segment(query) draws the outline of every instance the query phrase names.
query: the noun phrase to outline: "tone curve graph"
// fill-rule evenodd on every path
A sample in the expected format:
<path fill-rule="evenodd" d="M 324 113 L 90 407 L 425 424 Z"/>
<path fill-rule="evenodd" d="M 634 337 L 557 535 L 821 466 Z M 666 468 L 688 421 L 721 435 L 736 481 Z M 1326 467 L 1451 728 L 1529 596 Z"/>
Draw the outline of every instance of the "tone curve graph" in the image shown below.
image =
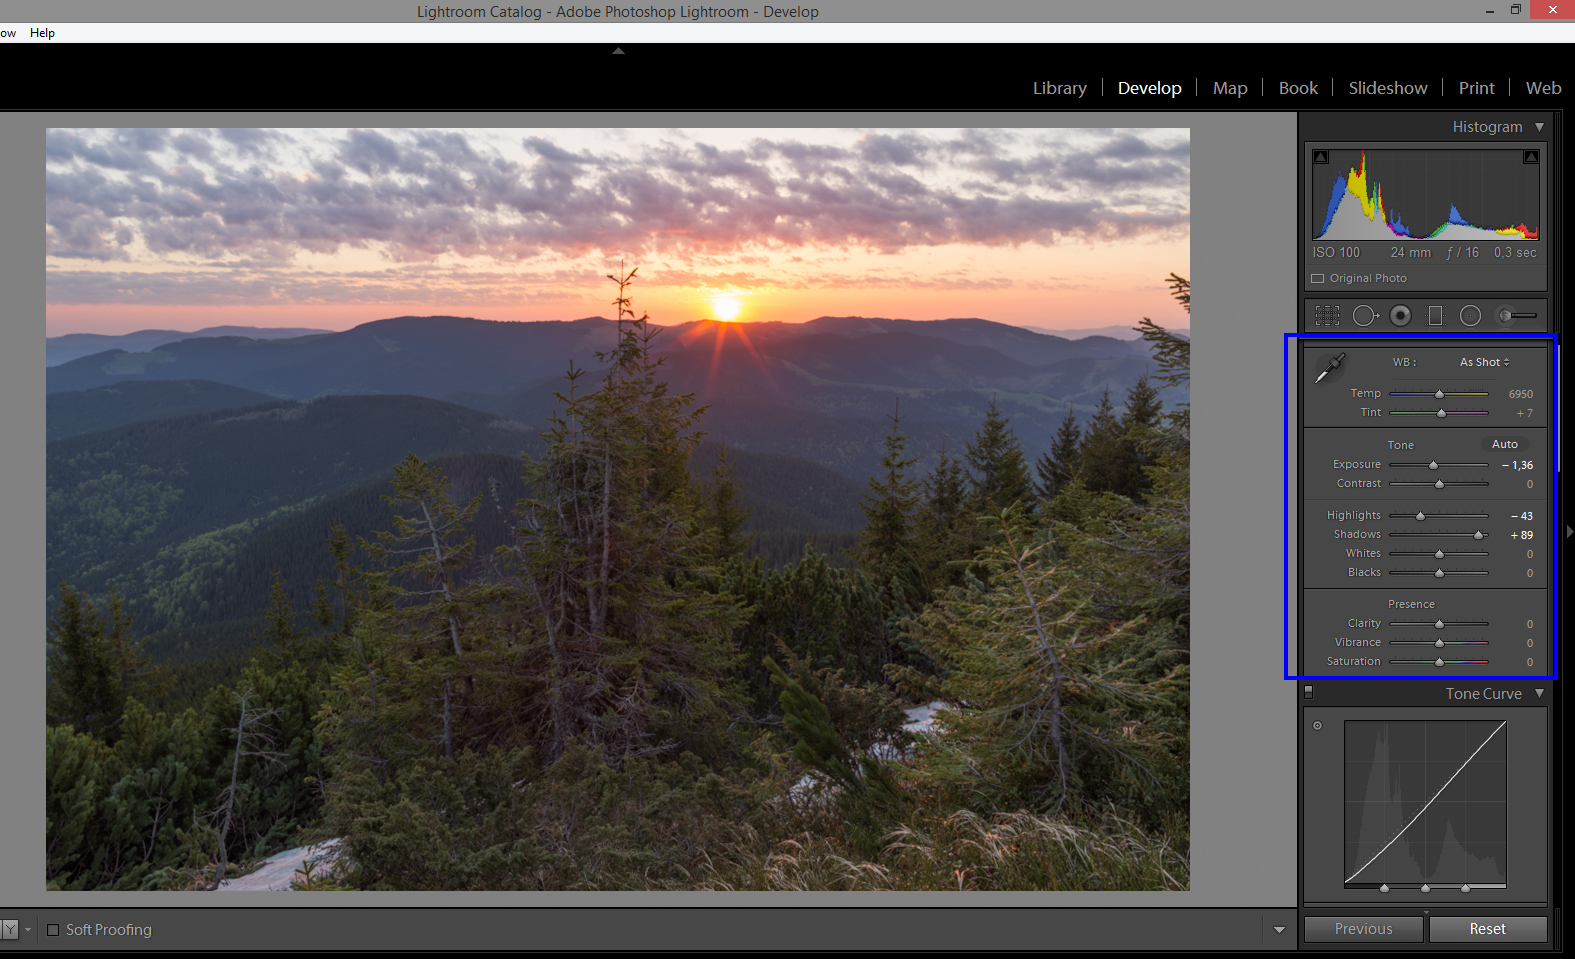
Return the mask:
<path fill-rule="evenodd" d="M 1507 880 L 1507 721 L 1488 720 L 1347 721 L 1345 731 L 1345 885 L 1435 888 L 1502 886 Z"/>

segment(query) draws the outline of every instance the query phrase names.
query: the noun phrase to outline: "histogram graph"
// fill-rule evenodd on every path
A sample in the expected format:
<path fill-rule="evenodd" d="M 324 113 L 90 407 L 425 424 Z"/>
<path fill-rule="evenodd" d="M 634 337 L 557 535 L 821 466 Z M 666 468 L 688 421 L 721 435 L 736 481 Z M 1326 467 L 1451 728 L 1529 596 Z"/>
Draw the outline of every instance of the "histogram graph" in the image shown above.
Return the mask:
<path fill-rule="evenodd" d="M 1510 241 L 1540 238 L 1540 164 L 1525 161 L 1541 152 L 1520 150 L 1334 150 L 1326 151 L 1329 162 L 1313 166 L 1314 239 L 1331 241 L 1376 240 Z"/>
<path fill-rule="evenodd" d="M 1508 791 L 1507 786 L 1507 720 L 1407 720 L 1403 721 L 1347 721 L 1344 725 L 1344 871 L 1346 888 L 1464 890 L 1507 886 Z"/>

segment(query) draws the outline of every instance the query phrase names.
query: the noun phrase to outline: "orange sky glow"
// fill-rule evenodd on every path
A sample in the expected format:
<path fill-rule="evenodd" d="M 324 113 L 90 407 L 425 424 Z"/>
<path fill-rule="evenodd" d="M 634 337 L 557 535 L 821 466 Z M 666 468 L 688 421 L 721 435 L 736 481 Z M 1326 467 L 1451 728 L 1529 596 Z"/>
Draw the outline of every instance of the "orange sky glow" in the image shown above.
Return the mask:
<path fill-rule="evenodd" d="M 633 306 L 663 324 L 699 319 L 800 322 L 828 314 L 930 319 L 972 317 L 1053 329 L 1130 325 L 1146 315 L 1166 325 L 1186 325 L 1163 280 L 1172 272 L 1190 276 L 1189 139 L 1187 130 L 494 130 L 445 130 L 53 130 L 49 132 L 46 242 L 49 335 L 240 325 L 342 329 L 396 315 L 455 315 L 497 320 L 560 320 L 613 315 L 611 272 L 638 266 Z"/>

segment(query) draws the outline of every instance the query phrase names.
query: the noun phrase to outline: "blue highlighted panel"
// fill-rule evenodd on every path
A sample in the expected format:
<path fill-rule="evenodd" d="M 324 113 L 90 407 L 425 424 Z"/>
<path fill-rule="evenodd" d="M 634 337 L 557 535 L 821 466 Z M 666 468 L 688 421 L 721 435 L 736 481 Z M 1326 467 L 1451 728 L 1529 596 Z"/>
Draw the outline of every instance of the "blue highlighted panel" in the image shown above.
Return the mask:
<path fill-rule="evenodd" d="M 1509 334 L 1471 340 L 1417 331 L 1400 337 L 1392 333 L 1287 336 L 1284 351 L 1284 657 L 1286 679 L 1501 679 L 1558 676 L 1559 504 L 1556 343 L 1548 333 Z"/>

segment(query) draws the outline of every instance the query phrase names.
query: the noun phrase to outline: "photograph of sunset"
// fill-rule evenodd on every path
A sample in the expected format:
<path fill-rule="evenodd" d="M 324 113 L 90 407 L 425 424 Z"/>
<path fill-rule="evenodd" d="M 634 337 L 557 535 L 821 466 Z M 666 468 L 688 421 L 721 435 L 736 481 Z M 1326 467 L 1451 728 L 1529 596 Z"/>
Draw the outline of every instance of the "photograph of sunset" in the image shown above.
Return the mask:
<path fill-rule="evenodd" d="M 606 312 L 601 278 L 621 260 L 641 267 L 643 308 L 667 324 L 702 319 L 799 322 L 828 314 L 931 319 L 968 316 L 1051 331 L 1117 325 L 1167 309 L 1165 290 L 1153 283 L 1188 263 L 1189 139 L 1185 130 L 546 130 L 542 131 L 248 130 L 58 131 L 49 134 L 48 334 L 122 334 L 153 327 L 186 331 L 227 324 L 343 330 L 367 321 L 402 315 L 455 315 L 497 320 L 567 320 Z"/>
<path fill-rule="evenodd" d="M 1189 888 L 1190 131 L 1183 129 L 134 129 L 50 129 L 46 138 L 49 888 L 186 891 L 431 889 L 902 890 Z"/>

